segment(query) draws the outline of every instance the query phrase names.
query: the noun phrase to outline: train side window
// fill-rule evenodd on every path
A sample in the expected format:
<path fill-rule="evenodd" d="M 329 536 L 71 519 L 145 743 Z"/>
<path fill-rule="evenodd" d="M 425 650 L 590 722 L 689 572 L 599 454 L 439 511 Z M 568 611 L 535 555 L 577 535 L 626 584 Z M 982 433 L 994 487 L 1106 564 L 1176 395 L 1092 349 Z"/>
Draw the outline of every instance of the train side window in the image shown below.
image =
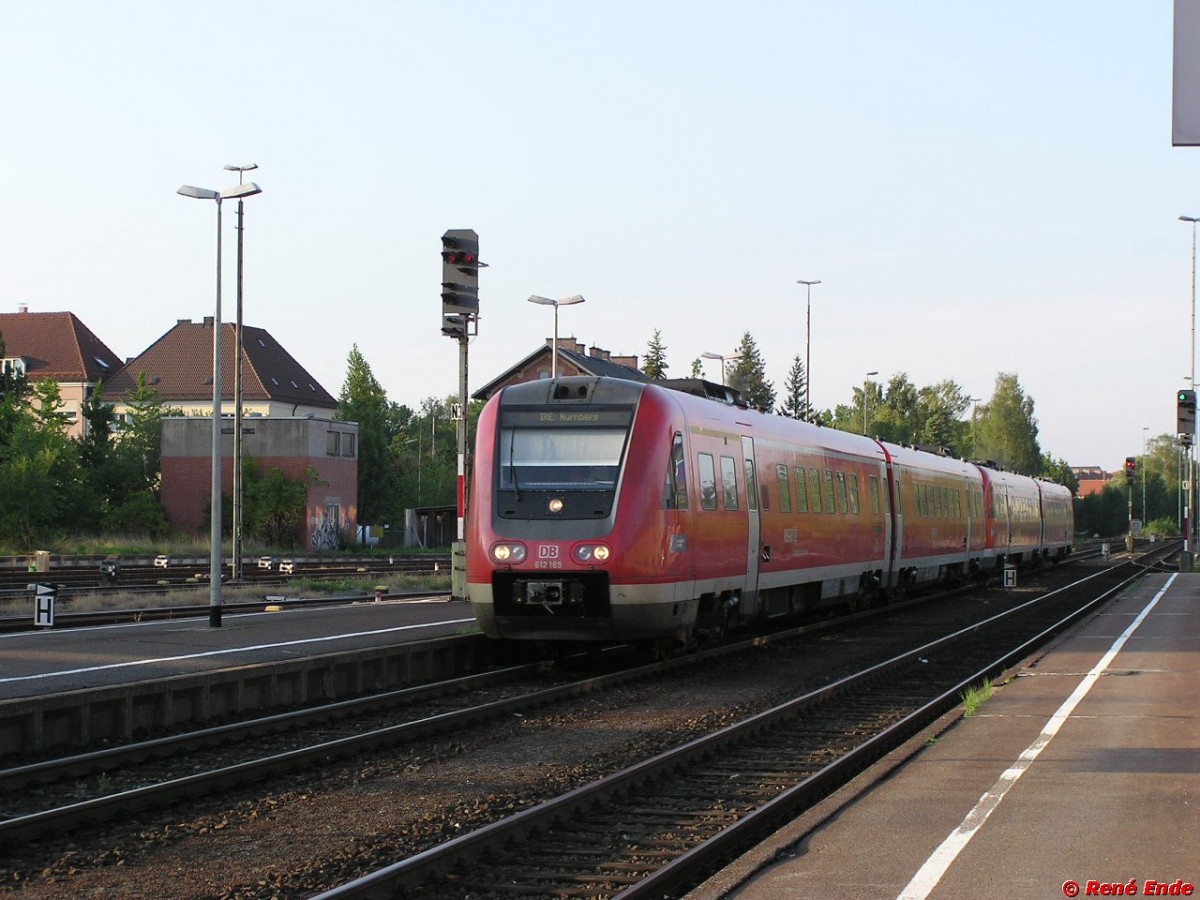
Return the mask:
<path fill-rule="evenodd" d="M 702 509 L 709 510 L 717 510 L 717 489 L 714 459 L 710 453 L 698 453 L 698 460 Z"/>
<path fill-rule="evenodd" d="M 791 495 L 788 466 L 785 464 L 777 464 L 776 469 L 780 511 L 784 513 L 791 513 Z"/>
<path fill-rule="evenodd" d="M 807 512 L 809 507 L 807 482 L 805 469 L 800 466 L 795 466 L 794 470 L 796 486 L 796 491 L 797 511 L 802 513 Z"/>
<path fill-rule="evenodd" d="M 834 490 L 833 473 L 831 469 L 824 469 L 823 497 L 825 512 L 831 514 L 836 512 Z"/>
<path fill-rule="evenodd" d="M 729 510 L 735 510 L 739 509 L 736 479 L 736 471 L 735 460 L 728 456 L 720 456 L 724 503 L 724 509 Z"/>
<path fill-rule="evenodd" d="M 868 478 L 868 480 L 871 508 L 872 515 L 879 515 L 881 511 L 881 501 L 879 489 L 879 480 L 877 476 L 871 474 Z"/>
<path fill-rule="evenodd" d="M 809 478 L 811 507 L 812 511 L 818 513 L 822 512 L 822 502 L 820 473 L 817 468 L 809 468 Z"/>
<path fill-rule="evenodd" d="M 753 461 L 749 459 L 743 458 L 748 508 L 751 510 L 757 510 L 757 499 L 758 493 Z M 768 508 L 765 498 L 763 504 L 764 509 Z"/>
<path fill-rule="evenodd" d="M 841 471 L 836 471 L 836 478 L 838 511 L 845 515 L 848 511 L 848 503 L 846 478 L 845 473 Z"/>
<path fill-rule="evenodd" d="M 674 436 L 664 487 L 664 508 L 688 510 L 686 468 L 682 433 L 676 432 Z"/>
<path fill-rule="evenodd" d="M 849 491 L 849 510 L 851 514 L 858 515 L 860 512 L 860 501 L 858 481 L 858 477 L 856 473 L 851 473 L 847 476 Z"/>
<path fill-rule="evenodd" d="M 915 491 L 915 516 L 919 518 L 925 516 L 925 485 L 918 483 L 914 485 Z"/>

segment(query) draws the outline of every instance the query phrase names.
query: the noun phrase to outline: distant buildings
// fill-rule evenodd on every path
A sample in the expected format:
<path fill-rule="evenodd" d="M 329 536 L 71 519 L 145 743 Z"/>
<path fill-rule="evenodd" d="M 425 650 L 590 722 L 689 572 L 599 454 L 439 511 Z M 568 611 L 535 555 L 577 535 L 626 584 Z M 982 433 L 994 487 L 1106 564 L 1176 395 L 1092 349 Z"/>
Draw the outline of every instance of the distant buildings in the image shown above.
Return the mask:
<path fill-rule="evenodd" d="M 198 534 L 206 530 L 211 483 L 213 384 L 213 317 L 195 323 L 183 318 L 147 349 L 124 363 L 71 312 L 35 313 L 22 304 L 17 313 L 0 313 L 0 337 L 4 342 L 3 366 L 24 372 L 31 382 L 52 377 L 58 384 L 73 438 L 87 433 L 81 407 L 98 387 L 120 419 L 130 411 L 129 397 L 142 374 L 166 406 L 181 409 L 183 416 L 163 419 L 161 498 L 169 523 L 183 531 Z M 311 468 L 318 479 L 309 489 L 303 533 L 297 536 L 309 550 L 336 547 L 339 535 L 353 535 L 357 524 L 358 424 L 334 420 L 338 403 L 265 329 L 244 326 L 242 368 L 243 454 L 256 460 L 261 470 L 278 467 L 288 478 L 300 478 Z M 236 325 L 223 322 L 221 372 L 223 432 L 222 473 L 225 492 L 231 490 L 233 463 L 234 370 L 236 354 Z"/>
<path fill-rule="evenodd" d="M 1103 492 L 1105 486 L 1112 475 L 1098 467 L 1092 466 L 1070 467 L 1078 482 L 1077 497 L 1081 499 L 1091 495 Z"/>
<path fill-rule="evenodd" d="M 614 356 L 608 351 L 594 346 L 587 349 L 573 337 L 560 337 L 558 343 L 557 371 L 560 377 L 581 375 L 604 376 L 646 382 L 652 380 L 638 369 L 638 356 Z M 486 400 L 505 386 L 551 377 L 553 338 L 547 338 L 545 344 L 472 394 L 473 399 Z"/>

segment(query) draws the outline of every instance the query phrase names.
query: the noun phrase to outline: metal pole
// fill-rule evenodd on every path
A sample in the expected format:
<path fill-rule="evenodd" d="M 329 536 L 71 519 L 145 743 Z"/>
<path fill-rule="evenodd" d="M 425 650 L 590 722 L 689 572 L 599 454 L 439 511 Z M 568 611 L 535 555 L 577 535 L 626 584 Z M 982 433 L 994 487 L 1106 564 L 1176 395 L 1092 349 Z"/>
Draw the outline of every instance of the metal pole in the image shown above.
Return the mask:
<path fill-rule="evenodd" d="M 1195 502 L 1196 492 L 1195 469 L 1195 427 L 1188 438 L 1188 501 L 1183 507 L 1183 517 L 1187 527 L 1187 533 L 1183 539 L 1183 552 L 1188 554 L 1193 545 L 1195 526 Z M 1192 367 L 1192 389 L 1196 387 L 1196 220 L 1192 217 L 1192 357 L 1189 362 Z M 1189 557 L 1188 569 L 1192 568 Z"/>
<path fill-rule="evenodd" d="M 459 390 L 459 398 L 460 408 L 457 426 L 458 462 L 458 504 L 457 539 L 462 542 L 465 538 L 466 498 L 466 458 L 468 442 L 467 396 L 468 374 L 468 343 L 466 335 L 459 338 L 459 369 L 460 373 Z M 556 341 L 557 339 L 557 304 L 555 308 L 556 320 Z"/>
<path fill-rule="evenodd" d="M 216 198 L 217 207 L 217 256 L 216 275 L 217 279 L 213 339 L 212 464 L 211 505 L 210 593 L 209 626 L 221 627 L 222 600 L 221 591 L 222 558 L 221 529 L 222 524 L 221 507 L 221 313 L 221 267 L 222 255 L 221 220 L 221 197 Z"/>
<path fill-rule="evenodd" d="M 1148 427 L 1143 427 L 1143 443 L 1142 476 L 1142 528 L 1144 533 L 1147 527 L 1146 502 L 1146 486 L 1147 474 L 1146 467 L 1148 452 Z"/>
<path fill-rule="evenodd" d="M 805 372 L 805 421 L 812 421 L 811 390 L 811 285 L 807 285 L 806 312 L 806 349 Z"/>
<path fill-rule="evenodd" d="M 244 343 L 243 334 L 243 223 L 244 201 L 239 197 L 237 212 L 237 265 L 234 399 L 233 459 L 234 463 L 232 497 L 232 556 L 231 581 L 240 582 L 242 578 L 243 482 L 242 469 L 242 406 L 243 402 L 242 361 Z"/>

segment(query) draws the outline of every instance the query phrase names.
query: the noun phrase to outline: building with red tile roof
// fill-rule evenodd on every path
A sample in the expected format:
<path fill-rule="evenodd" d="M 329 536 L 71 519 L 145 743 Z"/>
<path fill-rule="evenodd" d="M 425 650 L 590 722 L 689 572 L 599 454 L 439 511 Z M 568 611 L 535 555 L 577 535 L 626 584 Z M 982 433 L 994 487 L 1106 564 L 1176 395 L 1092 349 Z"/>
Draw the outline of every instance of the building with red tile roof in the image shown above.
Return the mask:
<path fill-rule="evenodd" d="M 164 405 L 181 409 L 185 415 L 212 415 L 213 317 L 205 317 L 200 323 L 183 318 L 145 351 L 130 360 L 105 386 L 105 399 L 113 403 L 119 414 L 128 408 L 120 399 L 136 388 L 139 375 L 145 373 L 148 385 L 156 389 Z M 329 418 L 337 408 L 337 401 L 264 329 L 243 325 L 242 386 L 243 416 L 313 416 Z M 236 354 L 236 325 L 227 322 L 222 324 L 221 394 L 223 412 L 232 416 L 234 399 L 234 366 Z"/>
<path fill-rule="evenodd" d="M 81 414 L 82 406 L 92 394 L 96 384 L 103 380 L 105 384 L 118 372 L 122 364 L 118 356 L 71 312 L 31 312 L 23 304 L 16 313 L 0 313 L 0 339 L 4 341 L 3 366 L 22 370 L 31 384 L 49 378 L 58 383 L 63 406 L 60 411 L 69 418 L 69 435 L 78 438 L 85 434 L 86 422 Z"/>

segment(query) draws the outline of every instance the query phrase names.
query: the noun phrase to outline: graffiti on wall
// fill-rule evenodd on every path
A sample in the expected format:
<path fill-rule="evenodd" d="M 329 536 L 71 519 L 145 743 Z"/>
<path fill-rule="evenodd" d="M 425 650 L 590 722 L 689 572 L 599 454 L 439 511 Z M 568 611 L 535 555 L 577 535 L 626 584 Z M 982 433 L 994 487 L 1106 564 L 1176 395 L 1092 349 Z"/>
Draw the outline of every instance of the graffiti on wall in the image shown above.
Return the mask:
<path fill-rule="evenodd" d="M 311 523 L 311 545 L 313 550 L 336 550 L 339 546 L 339 531 L 340 507 L 336 504 L 328 504 L 321 513 L 313 517 Z"/>

